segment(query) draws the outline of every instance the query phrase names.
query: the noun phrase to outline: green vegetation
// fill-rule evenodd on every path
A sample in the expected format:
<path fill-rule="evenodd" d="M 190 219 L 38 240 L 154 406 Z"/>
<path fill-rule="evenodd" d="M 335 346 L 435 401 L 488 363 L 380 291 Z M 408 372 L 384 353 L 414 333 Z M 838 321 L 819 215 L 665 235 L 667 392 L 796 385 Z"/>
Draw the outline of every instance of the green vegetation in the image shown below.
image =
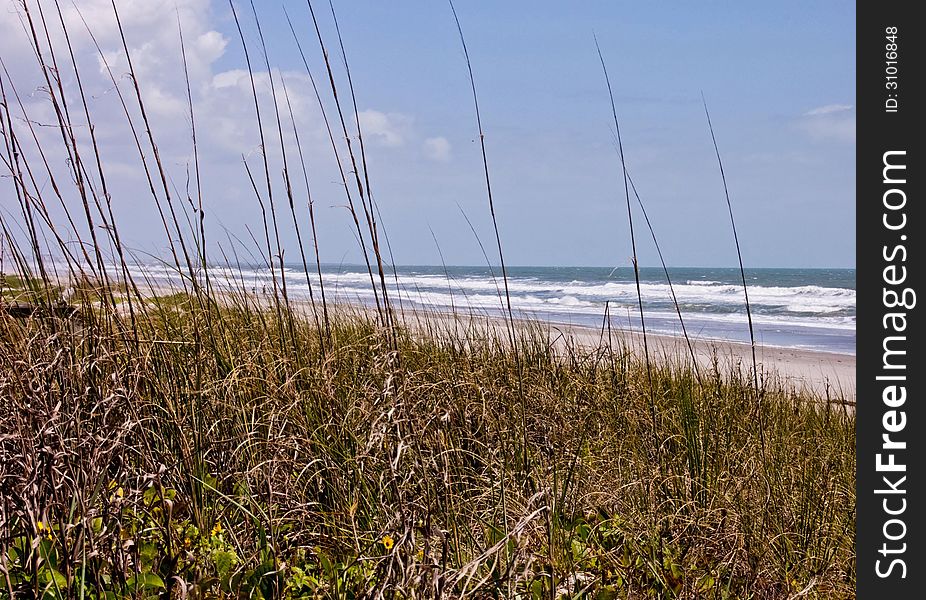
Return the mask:
<path fill-rule="evenodd" d="M 465 338 L 437 318 L 430 323 L 431 335 L 398 334 L 397 352 L 383 329 L 359 313 L 337 315 L 324 354 L 314 324 L 293 316 L 281 329 L 270 311 L 251 309 L 244 302 L 204 311 L 194 297 L 173 295 L 130 330 L 125 319 L 112 319 L 72 334 L 50 320 L 1 320 L 0 395 L 10 401 L 2 416 L 4 596 L 85 597 L 369 597 L 382 590 L 397 598 L 451 596 L 550 598 L 696 597 L 701 598 L 784 597 L 809 588 L 807 597 L 851 597 L 854 592 L 854 415 L 776 390 L 763 390 L 764 457 L 748 377 L 713 372 L 700 384 L 684 366 L 653 366 L 657 430 L 652 430 L 645 368 L 633 354 L 615 347 L 556 352 L 539 326 L 521 334 L 517 351 L 474 326 Z"/>
<path fill-rule="evenodd" d="M 34 300 L 39 293 L 50 293 L 56 297 L 58 292 L 52 288 L 44 286 L 41 279 L 26 277 L 14 274 L 8 274 L 0 272 L 0 302 L 17 302 L 30 301 Z"/>
<path fill-rule="evenodd" d="M 27 281 L 17 275 L 8 275 L 0 272 L 0 289 L 19 290 L 25 287 Z"/>

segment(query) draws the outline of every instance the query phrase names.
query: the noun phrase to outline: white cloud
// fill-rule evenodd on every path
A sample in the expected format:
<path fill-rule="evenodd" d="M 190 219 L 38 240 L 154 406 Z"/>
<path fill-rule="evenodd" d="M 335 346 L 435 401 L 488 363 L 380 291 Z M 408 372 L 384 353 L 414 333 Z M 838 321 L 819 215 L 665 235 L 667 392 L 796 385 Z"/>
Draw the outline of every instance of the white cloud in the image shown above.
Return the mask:
<path fill-rule="evenodd" d="M 195 47 L 201 56 L 210 62 L 213 62 L 223 55 L 228 44 L 228 40 L 223 35 L 216 31 L 207 31 L 196 38 Z"/>
<path fill-rule="evenodd" d="M 803 114 L 798 122 L 799 129 L 816 141 L 833 141 L 847 143 L 854 143 L 856 139 L 856 120 L 854 106 L 845 104 L 830 104 L 811 109 Z"/>
<path fill-rule="evenodd" d="M 236 37 L 229 37 L 216 29 L 225 15 L 215 13 L 226 9 L 207 0 L 115 0 L 132 63 L 161 153 L 175 164 L 182 164 L 190 154 L 189 110 L 180 41 L 181 26 L 196 122 L 202 141 L 215 145 L 201 148 L 205 157 L 212 150 L 220 150 L 220 158 L 252 152 L 259 144 L 249 75 L 239 64 L 220 72 L 216 67 L 230 44 L 240 44 Z M 72 43 L 97 133 L 118 143 L 129 140 L 124 116 L 112 83 L 114 78 L 137 120 L 127 57 L 110 0 L 84 0 L 61 3 L 62 16 L 69 35 L 66 41 L 54 10 L 45 10 L 52 46 L 57 50 L 66 96 L 75 97 L 77 90 L 65 48 L 68 41 Z M 24 5 L 18 0 L 0 0 L 0 54 L 11 68 L 11 81 L 24 96 L 45 86 L 23 24 L 26 19 L 24 6 L 28 6 L 33 20 L 38 18 L 34 0 Z M 284 77 L 293 112 L 300 128 L 317 122 L 317 106 L 307 78 L 302 72 L 283 72 L 273 69 L 278 106 L 288 132 L 289 110 L 280 81 Z M 255 84 L 262 110 L 272 111 L 270 76 L 266 70 L 254 72 Z M 38 99 L 26 108 L 35 117 L 44 117 L 46 111 Z M 266 127 L 267 145 L 279 146 L 272 138 L 276 128 Z"/>
<path fill-rule="evenodd" d="M 359 123 L 363 134 L 369 138 L 371 137 L 380 144 L 387 147 L 398 147 L 404 145 L 412 121 L 411 117 L 398 113 L 385 113 L 370 109 L 359 112 Z"/>
<path fill-rule="evenodd" d="M 238 86 L 239 85 L 246 85 L 247 71 L 240 69 L 234 69 L 218 73 L 213 77 L 212 84 L 215 89 L 220 89 Z"/>
<path fill-rule="evenodd" d="M 341 190 L 326 184 L 338 176 L 311 82 L 303 70 L 260 70 L 263 60 L 255 60 L 254 82 L 263 121 L 263 148 L 257 125 L 250 74 L 244 69 L 237 32 L 229 25 L 227 5 L 203 0 L 115 0 L 152 131 L 172 194 L 182 196 L 192 187 L 193 155 L 188 100 L 178 28 L 178 15 L 182 27 L 197 134 L 197 147 L 207 212 L 219 206 L 214 222 L 246 224 L 253 207 L 250 178 L 240 161 L 244 155 L 256 178 L 262 178 L 261 154 L 267 157 L 274 190 L 281 191 L 283 170 L 280 133 L 276 126 L 271 85 L 273 81 L 290 170 L 296 171 L 297 153 L 289 109 L 298 127 L 301 146 L 320 199 Z M 149 168 L 152 156 L 130 76 L 127 57 L 109 0 L 66 0 L 60 5 L 80 75 L 112 202 L 141 237 L 153 235 L 144 215 L 154 205 L 138 190 L 147 188 L 143 166 L 128 119 L 132 120 Z M 12 98 L 14 90 L 22 99 L 22 109 L 14 99 L 10 108 L 24 144 L 23 153 L 34 166 L 47 164 L 58 182 L 67 182 L 72 177 L 68 160 L 45 82 L 21 20 L 25 18 L 20 0 L 0 0 L 0 53 L 11 75 L 3 77 L 6 91 Z M 69 116 L 83 156 L 94 156 L 67 45 L 53 3 L 42 0 L 52 45 L 58 61 L 62 87 L 73 108 Z M 373 145 L 391 148 L 418 145 L 411 116 L 370 109 L 358 115 L 365 137 Z M 249 14 L 242 21 L 252 56 L 261 57 Z M 65 204 L 80 202 L 72 187 L 62 185 Z M 36 128 L 36 143 L 24 124 L 32 122 L 53 125 Z M 46 60 L 50 56 L 43 26 L 37 25 Z M 0 164 L 0 196 L 10 191 Z M 334 121 L 336 143 L 343 148 L 338 123 Z M 35 21 L 36 0 L 27 1 Z M 330 95 L 322 88 L 323 99 L 330 103 Z M 41 146 L 44 157 L 38 156 L 36 145 Z"/>
<path fill-rule="evenodd" d="M 148 85 L 144 91 L 145 101 L 147 105 L 152 107 L 153 112 L 164 117 L 184 119 L 188 113 L 188 103 L 181 98 L 167 90 L 165 90 L 156 85 Z"/>
<path fill-rule="evenodd" d="M 426 157 L 432 160 L 440 162 L 448 162 L 451 158 L 451 144 L 446 138 L 442 137 L 427 138 L 423 144 L 423 150 Z"/>
<path fill-rule="evenodd" d="M 853 105 L 840 104 L 829 104 L 809 110 L 803 116 L 813 116 L 828 115 L 843 112 L 850 111 L 853 109 Z"/>

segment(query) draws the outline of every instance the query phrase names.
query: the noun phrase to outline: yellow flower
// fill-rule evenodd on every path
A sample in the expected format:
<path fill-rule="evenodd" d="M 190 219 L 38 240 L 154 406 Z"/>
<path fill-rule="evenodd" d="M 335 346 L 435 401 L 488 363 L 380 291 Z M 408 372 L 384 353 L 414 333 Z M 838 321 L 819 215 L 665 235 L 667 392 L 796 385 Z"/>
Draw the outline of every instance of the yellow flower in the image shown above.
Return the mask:
<path fill-rule="evenodd" d="M 188 537 L 187 536 L 184 540 L 184 547 L 186 548 L 190 548 L 192 543 L 190 538 Z"/>
<path fill-rule="evenodd" d="M 118 487 L 115 492 L 116 497 L 121 498 L 124 496 L 124 491 L 122 487 Z"/>
<path fill-rule="evenodd" d="M 423 550 L 419 550 L 416 555 L 416 559 L 419 561 L 423 561 L 424 557 L 424 553 Z"/>
<path fill-rule="evenodd" d="M 387 551 L 391 551 L 394 546 L 394 539 L 388 534 L 383 537 L 381 541 L 384 547 Z"/>
<path fill-rule="evenodd" d="M 217 536 L 222 533 L 223 529 L 220 522 L 216 522 L 216 523 L 212 530 L 212 536 Z"/>
<path fill-rule="evenodd" d="M 42 521 L 38 521 L 37 524 L 37 528 L 40 532 L 44 530 L 45 528 L 45 526 L 43 522 Z"/>

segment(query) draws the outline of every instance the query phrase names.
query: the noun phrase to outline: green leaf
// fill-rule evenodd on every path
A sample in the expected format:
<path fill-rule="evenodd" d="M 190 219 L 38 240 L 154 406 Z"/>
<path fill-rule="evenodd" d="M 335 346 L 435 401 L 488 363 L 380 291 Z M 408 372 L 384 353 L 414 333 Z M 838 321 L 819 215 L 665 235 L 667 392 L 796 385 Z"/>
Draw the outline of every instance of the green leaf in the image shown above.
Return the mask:
<path fill-rule="evenodd" d="M 705 575 L 700 581 L 696 589 L 700 592 L 706 592 L 710 590 L 714 587 L 715 579 L 710 575 Z"/>
<path fill-rule="evenodd" d="M 142 573 L 135 577 L 130 578 L 127 582 L 127 589 L 131 595 L 139 591 L 157 589 L 163 589 L 166 587 L 163 581 L 158 575 L 148 572 L 150 573 Z"/>
<path fill-rule="evenodd" d="M 237 562 L 237 556 L 234 552 L 218 550 L 212 553 L 212 558 L 216 568 L 217 572 L 221 578 L 225 577 Z"/>
<path fill-rule="evenodd" d="M 158 549 L 156 544 L 148 542 L 141 544 L 139 550 L 139 556 L 143 565 L 146 566 L 151 566 L 154 562 L 158 555 Z"/>
<path fill-rule="evenodd" d="M 218 489 L 219 483 L 216 477 L 208 473 L 200 475 L 200 478 L 205 485 L 209 488 L 214 489 Z"/>
<path fill-rule="evenodd" d="M 53 591 L 56 590 L 62 591 L 66 589 L 67 585 L 67 579 L 60 572 L 53 568 L 46 568 L 41 571 L 40 579 L 45 586 Z"/>
<path fill-rule="evenodd" d="M 326 554 L 323 553 L 320 548 L 316 548 L 315 550 L 319 563 L 326 575 L 331 576 L 333 571 L 332 565 Z"/>
<path fill-rule="evenodd" d="M 618 592 L 614 586 L 606 585 L 601 588 L 598 592 L 598 595 L 595 597 L 599 600 L 612 600 L 618 598 Z"/>
<path fill-rule="evenodd" d="M 143 499 L 144 503 L 150 505 L 154 501 L 157 496 L 157 492 L 156 488 L 152 485 L 153 486 L 148 487 L 143 494 Z"/>
<path fill-rule="evenodd" d="M 38 547 L 39 556 L 47 562 L 50 567 L 54 569 L 58 566 L 58 560 L 57 553 L 51 540 L 43 538 Z"/>
<path fill-rule="evenodd" d="M 581 558 L 585 552 L 586 547 L 582 542 L 574 538 L 571 543 L 571 549 L 574 561 Z"/>

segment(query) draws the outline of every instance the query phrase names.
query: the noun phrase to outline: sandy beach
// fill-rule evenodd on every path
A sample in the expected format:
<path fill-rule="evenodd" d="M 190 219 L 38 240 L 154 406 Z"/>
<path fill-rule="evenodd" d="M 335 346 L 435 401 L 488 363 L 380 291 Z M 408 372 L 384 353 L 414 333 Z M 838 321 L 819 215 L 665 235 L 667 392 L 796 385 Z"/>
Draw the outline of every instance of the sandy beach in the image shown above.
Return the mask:
<path fill-rule="evenodd" d="M 854 355 L 769 346 L 756 345 L 756 358 L 759 365 L 760 378 L 773 383 L 777 380 L 785 387 L 797 391 L 806 390 L 822 397 L 839 398 L 855 402 L 855 379 L 856 359 Z M 710 366 L 716 356 L 722 369 L 742 369 L 747 373 L 751 371 L 752 353 L 750 345 L 718 340 L 693 340 L 692 347 L 700 365 Z M 689 351 L 683 338 L 677 337 L 648 335 L 651 352 L 668 358 L 677 357 L 688 358 Z M 565 330 L 578 341 L 592 344 L 597 342 L 599 334 L 586 328 L 570 327 Z M 630 340 L 642 352 L 642 336 L 637 333 L 622 332 L 617 335 L 624 340 Z"/>
<path fill-rule="evenodd" d="M 854 404 L 856 397 L 856 355 L 756 344 L 756 356 L 761 380 L 770 384 L 779 384 L 786 389 L 809 392 L 824 399 Z M 483 313 L 461 311 L 455 314 L 435 308 L 428 310 L 397 310 L 396 314 L 402 324 L 410 330 L 441 334 L 441 330 L 483 337 L 490 334 L 504 340 L 507 336 L 505 319 Z M 751 371 L 752 353 L 750 344 L 693 337 L 691 345 L 700 366 L 709 367 L 716 361 L 723 373 L 740 370 L 748 375 Z M 540 327 L 547 332 L 551 340 L 558 345 L 573 344 L 588 350 L 608 344 L 608 331 L 598 328 L 533 319 L 515 319 L 516 327 L 524 329 Z M 689 350 L 683 337 L 647 334 L 650 356 L 661 361 L 684 362 L 690 360 Z M 625 344 L 641 355 L 644 351 L 641 332 L 612 329 L 610 333 L 614 348 Z M 373 317 L 376 310 L 366 305 L 340 303 L 333 308 L 334 312 L 361 312 Z M 310 320 L 312 313 L 311 303 L 304 300 L 293 300 L 291 308 Z M 153 285 L 144 291 L 145 295 L 167 295 L 179 291 L 171 286 Z M 269 308 L 270 299 L 258 294 L 244 293 L 257 304 Z M 219 294 L 228 300 L 233 296 L 241 297 L 241 292 L 226 290 Z"/>
<path fill-rule="evenodd" d="M 781 384 L 785 389 L 810 392 L 820 397 L 854 403 L 856 396 L 855 370 L 856 366 L 856 355 L 771 346 L 756 344 L 756 355 L 761 380 L 773 384 Z M 692 338 L 692 348 L 700 366 L 708 367 L 714 364 L 715 358 L 723 373 L 738 369 L 748 374 L 751 370 L 752 350 L 749 344 L 718 340 Z M 500 337 L 505 336 L 505 321 L 497 317 L 462 314 L 456 316 L 442 312 L 405 312 L 403 321 L 410 329 L 421 328 L 429 321 L 437 320 L 448 328 L 455 322 L 458 332 L 475 330 L 481 334 L 491 330 Z M 608 332 L 596 328 L 552 322 L 516 320 L 520 327 L 539 326 L 548 331 L 555 344 L 572 344 L 589 349 L 608 344 Z M 657 360 L 681 362 L 690 360 L 689 349 L 683 337 L 647 334 L 650 355 Z M 641 355 L 644 351 L 642 335 L 638 332 L 612 329 L 610 333 L 613 346 L 628 345 Z"/>

